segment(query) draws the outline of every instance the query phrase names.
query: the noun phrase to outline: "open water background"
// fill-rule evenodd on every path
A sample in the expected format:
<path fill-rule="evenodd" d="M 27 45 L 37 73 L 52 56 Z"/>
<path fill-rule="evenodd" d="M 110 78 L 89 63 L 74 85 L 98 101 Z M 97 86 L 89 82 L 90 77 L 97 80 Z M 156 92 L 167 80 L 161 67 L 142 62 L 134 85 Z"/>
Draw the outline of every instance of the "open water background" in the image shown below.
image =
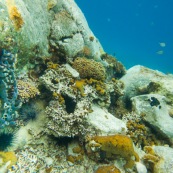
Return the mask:
<path fill-rule="evenodd" d="M 86 18 L 91 29 L 94 33 L 101 43 L 105 51 L 110 54 L 115 55 L 119 61 L 123 63 L 127 69 L 133 66 L 138 64 L 157 70 L 161 71 L 165 73 L 173 73 L 173 0 L 106 0 L 108 1 L 100 0 L 75 0 L 76 2 L 83 12 Z M 159 43 L 165 43 L 160 45 Z"/>

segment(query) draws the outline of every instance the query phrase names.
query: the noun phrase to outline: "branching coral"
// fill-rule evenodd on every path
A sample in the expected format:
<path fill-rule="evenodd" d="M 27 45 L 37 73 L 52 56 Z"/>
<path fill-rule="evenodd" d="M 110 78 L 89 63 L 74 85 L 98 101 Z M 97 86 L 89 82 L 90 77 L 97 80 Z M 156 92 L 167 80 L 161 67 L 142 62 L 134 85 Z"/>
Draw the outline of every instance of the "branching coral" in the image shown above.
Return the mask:
<path fill-rule="evenodd" d="M 84 95 L 85 97 L 84 89 L 84 85 L 86 85 L 86 81 L 84 80 L 76 80 L 75 83 L 74 88 L 78 89 L 83 97 Z"/>
<path fill-rule="evenodd" d="M 161 158 L 157 155 L 155 154 L 154 150 L 151 146 L 147 146 L 143 148 L 145 149 L 143 150 L 147 153 L 143 156 L 144 161 L 148 163 L 149 163 L 149 167 L 151 167 L 153 173 L 154 172 L 156 172 L 154 170 L 156 166 L 157 169 L 157 163 L 163 159 Z"/>
<path fill-rule="evenodd" d="M 79 73 L 81 78 L 91 78 L 99 80 L 104 80 L 105 78 L 105 69 L 102 64 L 93 60 L 91 60 L 84 58 L 78 58 L 80 57 L 76 58 L 73 64 L 73 68 L 77 70 Z"/>

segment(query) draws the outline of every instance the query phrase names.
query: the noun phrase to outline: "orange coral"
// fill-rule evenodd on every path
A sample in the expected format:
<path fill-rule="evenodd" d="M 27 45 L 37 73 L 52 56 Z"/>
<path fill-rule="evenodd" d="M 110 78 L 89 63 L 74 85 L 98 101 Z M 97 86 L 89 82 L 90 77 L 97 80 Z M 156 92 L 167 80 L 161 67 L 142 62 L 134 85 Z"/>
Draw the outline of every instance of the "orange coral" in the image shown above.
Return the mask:
<path fill-rule="evenodd" d="M 99 94 L 103 95 L 107 92 L 105 90 L 106 88 L 106 87 L 105 83 L 104 83 L 101 81 L 94 79 L 90 78 L 89 80 L 86 80 L 87 84 L 92 85 L 94 86 L 96 90 Z"/>
<path fill-rule="evenodd" d="M 113 165 L 109 165 L 107 166 L 101 166 L 97 169 L 95 173 L 121 173 L 119 169 Z"/>
<path fill-rule="evenodd" d="M 21 27 L 22 29 L 22 27 L 24 23 L 23 19 L 19 11 L 16 6 L 11 6 L 9 9 L 9 16 L 13 23 L 16 30 L 19 30 Z"/>
<path fill-rule="evenodd" d="M 65 103 L 65 101 L 61 94 L 57 93 L 58 92 L 53 92 L 53 97 L 58 99 L 58 100 L 61 105 Z"/>
<path fill-rule="evenodd" d="M 76 80 L 75 83 L 74 88 L 78 89 L 80 92 L 82 96 L 86 96 L 84 92 L 84 85 L 86 85 L 86 81 L 84 80 Z"/>
<path fill-rule="evenodd" d="M 113 135 L 111 136 L 98 136 L 92 137 L 90 143 L 89 142 L 89 147 L 93 149 L 93 147 L 95 147 L 94 151 L 101 151 L 106 153 L 106 158 L 111 158 L 117 156 L 119 156 L 125 159 L 126 161 L 125 168 L 132 168 L 134 165 L 134 161 L 132 158 L 133 155 L 135 157 L 135 161 L 139 161 L 139 157 L 137 153 L 134 150 L 132 140 L 128 136 L 122 135 Z"/>
<path fill-rule="evenodd" d="M 91 52 L 92 51 L 88 48 L 90 47 L 84 46 L 83 48 L 83 52 L 84 56 L 90 56 Z"/>

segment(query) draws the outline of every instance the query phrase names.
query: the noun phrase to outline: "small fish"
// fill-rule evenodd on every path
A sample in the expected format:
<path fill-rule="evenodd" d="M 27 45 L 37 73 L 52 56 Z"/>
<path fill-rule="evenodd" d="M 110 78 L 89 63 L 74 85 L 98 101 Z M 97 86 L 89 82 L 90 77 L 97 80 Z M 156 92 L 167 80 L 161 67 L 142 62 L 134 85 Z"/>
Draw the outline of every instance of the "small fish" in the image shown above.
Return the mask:
<path fill-rule="evenodd" d="M 166 43 L 162 42 L 161 42 L 158 44 L 162 47 L 165 47 L 166 45 Z"/>
<path fill-rule="evenodd" d="M 161 50 L 156 52 L 158 55 L 162 55 L 164 52 L 165 51 Z"/>

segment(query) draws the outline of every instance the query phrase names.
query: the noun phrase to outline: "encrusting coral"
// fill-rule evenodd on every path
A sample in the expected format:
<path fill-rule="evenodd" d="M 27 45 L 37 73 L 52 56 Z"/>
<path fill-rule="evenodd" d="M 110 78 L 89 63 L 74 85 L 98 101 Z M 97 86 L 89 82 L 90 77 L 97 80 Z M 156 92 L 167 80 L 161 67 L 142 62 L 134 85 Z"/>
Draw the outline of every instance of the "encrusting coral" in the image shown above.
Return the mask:
<path fill-rule="evenodd" d="M 102 64 L 93 60 L 90 60 L 83 57 L 84 58 L 80 57 L 79 57 L 75 59 L 73 63 L 73 68 L 77 70 L 79 73 L 81 78 L 91 78 L 99 80 L 104 80 L 105 78 L 106 72 L 105 74 L 105 69 Z"/>
<path fill-rule="evenodd" d="M 94 172 L 97 173 L 121 173 L 119 169 L 113 165 L 109 165 L 107 166 L 101 166 Z"/>
<path fill-rule="evenodd" d="M 81 80 L 77 80 L 76 79 L 75 84 L 73 88 L 75 88 L 79 90 L 82 96 L 85 96 L 84 89 L 84 85 L 86 85 L 86 81 L 83 79 Z"/>
<path fill-rule="evenodd" d="M 126 160 L 126 164 L 123 166 L 126 168 L 132 168 L 134 165 L 135 161 L 137 162 L 139 161 L 139 157 L 137 153 L 134 150 L 132 140 L 128 136 L 122 135 L 114 135 L 110 136 L 95 136 L 88 139 L 87 150 L 89 156 L 91 156 L 91 158 L 94 158 L 98 160 L 103 160 L 113 158 L 111 159 L 116 159 L 117 156 L 124 158 Z M 133 159 L 132 157 L 134 157 L 134 161 Z M 103 154 L 104 153 L 106 154 Z"/>

